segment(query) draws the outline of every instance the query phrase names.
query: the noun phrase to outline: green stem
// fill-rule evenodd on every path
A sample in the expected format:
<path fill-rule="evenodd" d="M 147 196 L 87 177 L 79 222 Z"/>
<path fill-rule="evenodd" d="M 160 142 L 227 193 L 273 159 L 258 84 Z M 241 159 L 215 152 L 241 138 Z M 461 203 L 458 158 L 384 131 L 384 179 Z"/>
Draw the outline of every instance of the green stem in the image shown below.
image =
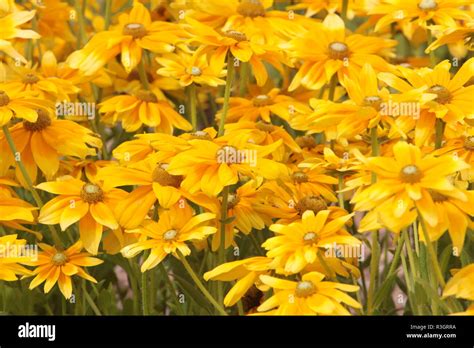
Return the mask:
<path fill-rule="evenodd" d="M 176 311 L 180 314 L 184 314 L 182 311 L 182 306 L 178 299 L 178 292 L 175 285 L 170 278 L 168 272 L 165 267 L 162 261 L 159 266 L 162 272 L 168 287 L 168 291 L 169 291 L 171 295 L 176 307 Z"/>
<path fill-rule="evenodd" d="M 111 22 L 111 8 L 112 0 L 105 0 L 105 20 L 104 29 L 107 30 L 108 30 L 109 27 Z"/>
<path fill-rule="evenodd" d="M 144 64 L 145 55 L 143 53 L 141 58 L 140 61 L 137 66 L 140 80 L 144 89 L 148 90 L 150 89 L 150 85 L 148 80 Z"/>
<path fill-rule="evenodd" d="M 226 262 L 225 253 L 225 246 L 226 224 L 228 208 L 229 186 L 225 186 L 222 192 L 221 216 L 220 225 L 220 244 L 218 254 L 218 264 L 221 265 Z M 223 291 L 223 287 L 224 285 L 222 281 L 218 281 L 218 298 L 220 303 L 222 303 L 224 298 Z"/>
<path fill-rule="evenodd" d="M 35 189 L 32 181 L 21 159 L 20 153 L 17 151 L 16 146 L 10 133 L 7 125 L 2 127 L 2 128 L 11 151 L 12 151 L 13 155 L 25 181 L 32 196 L 36 203 L 39 208 L 42 208 L 44 204 L 41 198 L 38 193 Z M 54 227 L 50 225 L 47 225 L 52 235 L 54 241 L 57 248 L 63 249 L 63 245 Z"/>
<path fill-rule="evenodd" d="M 337 78 L 337 74 L 334 74 L 331 78 L 329 88 L 328 100 L 330 101 L 334 101 L 335 94 L 335 90 L 337 85 L 338 80 Z"/>
<path fill-rule="evenodd" d="M 249 63 L 247 62 L 242 62 L 240 70 L 240 74 L 239 91 L 239 96 L 244 97 L 247 91 L 247 86 L 249 74 Z"/>
<path fill-rule="evenodd" d="M 344 179 L 342 174 L 339 174 L 338 179 L 338 191 L 337 193 L 338 197 L 338 201 L 340 208 L 345 209 L 344 196 L 344 192 L 342 192 L 342 191 L 344 187 Z"/>
<path fill-rule="evenodd" d="M 188 86 L 188 97 L 190 104 L 191 123 L 193 128 L 193 131 L 196 131 L 198 129 L 197 124 L 197 95 L 196 86 L 193 82 L 192 84 Z"/>
<path fill-rule="evenodd" d="M 373 308 L 374 296 L 376 288 L 376 283 L 378 279 L 378 271 L 380 255 L 380 248 L 378 240 L 378 235 L 379 235 L 378 231 L 373 231 L 372 238 L 372 252 L 370 264 L 370 280 L 368 292 L 368 306 L 367 313 L 372 316 L 373 312 Z"/>
<path fill-rule="evenodd" d="M 79 49 L 83 46 L 86 35 L 84 22 L 83 9 L 81 3 L 80 5 L 81 0 L 75 0 L 74 3 L 75 10 L 77 18 L 79 29 L 77 35 L 77 49 Z"/>
<path fill-rule="evenodd" d="M 200 289 L 203 294 L 221 315 L 227 316 L 228 314 L 227 313 L 212 296 L 204 286 L 188 262 L 183 254 L 177 249 L 176 251 L 182 263 L 186 270 L 193 280 L 196 285 Z"/>
<path fill-rule="evenodd" d="M 429 52 L 430 63 L 432 68 L 436 65 L 437 61 L 437 60 L 434 49 Z M 427 45 L 428 47 L 433 43 L 434 39 L 432 33 L 430 29 L 426 29 L 427 31 Z M 433 24 L 432 21 L 431 24 Z"/>
<path fill-rule="evenodd" d="M 226 121 L 227 116 L 229 107 L 229 102 L 234 76 L 233 56 L 229 52 L 227 59 L 227 75 L 224 96 L 224 101 L 218 132 L 218 136 L 222 136 L 224 133 L 224 128 Z"/>
<path fill-rule="evenodd" d="M 100 316 L 102 316 L 102 314 L 98 307 L 97 306 L 92 299 L 87 291 L 84 292 L 84 293 L 86 300 L 87 301 L 89 305 L 92 309 L 95 315 Z"/>
<path fill-rule="evenodd" d="M 148 272 L 146 271 L 141 274 L 141 285 L 142 305 L 142 313 L 145 317 L 149 315 L 148 300 Z"/>
<path fill-rule="evenodd" d="M 348 0 L 342 0 L 341 17 L 345 22 L 347 18 L 348 3 Z"/>
<path fill-rule="evenodd" d="M 440 118 L 436 118 L 435 131 L 435 149 L 437 149 L 441 148 L 442 144 L 444 130 L 445 126 L 445 122 L 441 119 Z"/>

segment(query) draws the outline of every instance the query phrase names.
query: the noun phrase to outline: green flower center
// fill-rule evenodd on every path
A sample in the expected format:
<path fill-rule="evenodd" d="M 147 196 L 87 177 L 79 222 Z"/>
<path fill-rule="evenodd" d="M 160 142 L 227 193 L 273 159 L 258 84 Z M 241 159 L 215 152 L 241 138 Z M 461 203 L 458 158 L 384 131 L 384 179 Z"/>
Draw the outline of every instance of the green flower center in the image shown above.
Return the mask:
<path fill-rule="evenodd" d="M 64 265 L 67 261 L 68 259 L 66 255 L 64 253 L 58 252 L 52 257 L 52 261 L 56 266 L 60 266 Z"/>
<path fill-rule="evenodd" d="M 175 239 L 178 233 L 176 230 L 172 229 L 167 231 L 163 234 L 163 239 L 167 241 L 171 241 Z"/>

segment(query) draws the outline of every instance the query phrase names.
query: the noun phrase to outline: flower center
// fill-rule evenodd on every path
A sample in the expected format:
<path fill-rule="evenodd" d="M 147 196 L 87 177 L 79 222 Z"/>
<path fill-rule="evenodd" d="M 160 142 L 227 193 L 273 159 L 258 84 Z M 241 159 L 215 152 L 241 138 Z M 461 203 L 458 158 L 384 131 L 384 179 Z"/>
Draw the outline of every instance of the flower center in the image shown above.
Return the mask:
<path fill-rule="evenodd" d="M 240 199 L 238 195 L 233 193 L 230 193 L 228 196 L 228 209 L 231 209 L 235 207 L 240 201 Z"/>
<path fill-rule="evenodd" d="M 27 73 L 23 78 L 23 83 L 28 84 L 34 84 L 38 82 L 39 80 L 38 76 L 32 73 Z"/>
<path fill-rule="evenodd" d="M 262 131 L 267 132 L 272 132 L 274 129 L 274 125 L 264 122 L 260 121 L 255 124 L 255 128 Z"/>
<path fill-rule="evenodd" d="M 308 182 L 308 178 L 307 174 L 301 171 L 297 171 L 292 174 L 292 178 L 295 182 L 299 183 Z"/>
<path fill-rule="evenodd" d="M 299 283 L 298 281 L 295 291 L 295 295 L 298 297 L 308 297 L 316 293 L 317 289 L 313 282 L 309 281 L 300 281 Z"/>
<path fill-rule="evenodd" d="M 90 183 L 86 183 L 82 188 L 80 195 L 82 199 L 86 202 L 91 204 L 95 203 L 100 202 L 103 200 L 104 196 L 103 190 L 96 184 Z"/>
<path fill-rule="evenodd" d="M 66 255 L 64 253 L 58 252 L 52 257 L 52 261 L 56 266 L 60 266 L 64 265 L 67 261 L 68 259 Z"/>
<path fill-rule="evenodd" d="M 364 106 L 372 107 L 378 111 L 381 109 L 382 100 L 383 99 L 378 96 L 368 96 L 364 98 L 363 102 Z"/>
<path fill-rule="evenodd" d="M 36 111 L 38 116 L 36 121 L 34 122 L 24 121 L 23 123 L 23 127 L 28 131 L 32 132 L 36 132 L 41 131 L 51 125 L 51 120 L 46 111 L 42 109 L 37 109 Z"/>
<path fill-rule="evenodd" d="M 154 170 L 152 174 L 152 180 L 157 183 L 163 186 L 171 186 L 177 188 L 180 186 L 182 180 L 182 176 L 177 176 L 169 174 L 166 170 L 168 166 L 168 164 L 158 164 L 156 168 Z"/>
<path fill-rule="evenodd" d="M 436 101 L 441 104 L 446 104 L 450 102 L 451 98 L 451 94 L 449 90 L 445 87 L 440 85 L 434 85 L 427 90 L 428 93 L 436 94 L 437 96 Z"/>
<path fill-rule="evenodd" d="M 231 38 L 239 42 L 246 41 L 247 41 L 247 38 L 245 34 L 239 31 L 235 30 L 228 30 L 223 33 L 225 37 Z"/>
<path fill-rule="evenodd" d="M 198 131 L 190 133 L 191 138 L 194 139 L 211 140 L 213 140 L 212 139 L 208 133 L 204 131 L 200 130 L 201 131 Z"/>
<path fill-rule="evenodd" d="M 435 10 L 436 9 L 438 5 L 436 1 L 434 0 L 421 0 L 418 4 L 418 8 L 425 11 L 431 10 Z"/>
<path fill-rule="evenodd" d="M 172 229 L 167 231 L 163 234 L 163 239 L 167 241 L 170 241 L 175 239 L 178 233 L 176 230 Z"/>
<path fill-rule="evenodd" d="M 329 51 L 329 55 L 331 59 L 336 59 L 343 60 L 343 59 L 348 57 L 349 49 L 347 45 L 345 43 L 336 41 L 331 43 L 330 43 L 328 47 Z"/>
<path fill-rule="evenodd" d="M 129 35 L 136 39 L 144 37 L 147 33 L 146 29 L 142 24 L 138 23 L 127 23 L 123 28 L 123 32 L 122 30 L 123 35 Z"/>
<path fill-rule="evenodd" d="M 252 99 L 252 102 L 255 107 L 260 107 L 267 106 L 272 104 L 272 100 L 271 99 L 268 95 L 263 94 L 257 96 Z"/>
<path fill-rule="evenodd" d="M 202 70 L 198 67 L 196 66 L 192 66 L 190 70 L 190 74 L 193 76 L 200 76 L 202 74 Z"/>
<path fill-rule="evenodd" d="M 324 199 L 321 198 L 317 196 L 305 196 L 296 203 L 295 208 L 301 216 L 305 211 L 310 210 L 314 212 L 316 214 L 320 211 L 327 209 L 327 205 Z"/>
<path fill-rule="evenodd" d="M 145 102 L 156 103 L 158 102 L 158 100 L 156 96 L 153 92 L 146 90 L 140 90 L 136 92 L 135 91 L 135 96 L 139 99 Z"/>
<path fill-rule="evenodd" d="M 468 150 L 474 150 L 474 136 L 468 136 L 467 138 L 466 136 L 464 143 L 464 147 Z"/>
<path fill-rule="evenodd" d="M 400 177 L 403 182 L 410 183 L 414 183 L 419 182 L 423 175 L 422 173 L 416 165 L 408 165 L 404 167 L 403 167 L 400 173 Z"/>
<path fill-rule="evenodd" d="M 303 237 L 305 244 L 308 244 L 317 243 L 319 239 L 317 236 L 318 235 L 314 232 L 307 232 Z"/>
<path fill-rule="evenodd" d="M 260 16 L 265 16 L 265 9 L 262 4 L 259 0 L 241 0 L 241 1 L 237 8 L 237 12 L 243 16 L 252 18 Z"/>
<path fill-rule="evenodd" d="M 317 144 L 316 143 L 315 139 L 311 136 L 309 135 L 305 135 L 307 136 L 300 136 L 296 137 L 295 142 L 302 148 L 306 148 L 310 149 L 315 148 Z"/>
<path fill-rule="evenodd" d="M 7 105 L 10 101 L 10 99 L 8 95 L 7 95 L 5 91 L 0 91 L 0 107 Z"/>

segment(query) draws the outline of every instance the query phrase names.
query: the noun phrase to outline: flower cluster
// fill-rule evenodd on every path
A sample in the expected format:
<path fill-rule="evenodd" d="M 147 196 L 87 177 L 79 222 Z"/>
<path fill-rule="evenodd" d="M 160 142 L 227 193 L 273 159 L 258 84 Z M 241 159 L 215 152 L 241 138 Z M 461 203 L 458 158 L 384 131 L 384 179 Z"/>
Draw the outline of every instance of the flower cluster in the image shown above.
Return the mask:
<path fill-rule="evenodd" d="M 40 314 L 206 314 L 273 315 L 474 314 L 474 247 L 474 57 L 474 7 L 469 0 L 284 1 L 268 0 L 71 1 L 45 0 L 39 2 L 0 0 L 0 252 L 0 281 L 10 282 L 0 290 L 3 299 L 11 294 L 7 290 L 14 282 L 27 283 L 24 295 Z M 0 309 L 14 313 L 28 311 L 20 305 Z M 45 296 L 35 288 L 44 283 Z"/>

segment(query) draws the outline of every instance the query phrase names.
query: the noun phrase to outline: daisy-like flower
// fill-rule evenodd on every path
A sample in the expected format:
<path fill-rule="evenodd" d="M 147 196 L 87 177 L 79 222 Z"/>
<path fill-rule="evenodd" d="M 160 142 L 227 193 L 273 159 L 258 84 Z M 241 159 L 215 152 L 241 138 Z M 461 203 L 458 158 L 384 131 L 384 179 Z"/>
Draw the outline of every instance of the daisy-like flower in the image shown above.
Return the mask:
<path fill-rule="evenodd" d="M 0 225 L 17 230 L 25 230 L 21 224 L 30 224 L 34 223 L 35 217 L 35 212 L 37 209 L 25 201 L 17 197 L 14 191 L 10 187 L 7 191 L 2 185 L 15 186 L 19 185 L 15 182 L 5 178 L 0 178 L 0 190 L 0 209 L 2 212 L 0 216 Z"/>
<path fill-rule="evenodd" d="M 339 81 L 343 83 L 345 74 L 351 78 L 365 63 L 369 63 L 377 72 L 391 70 L 391 66 L 380 55 L 389 55 L 390 49 L 396 45 L 396 41 L 356 34 L 346 35 L 344 21 L 335 14 L 329 14 L 321 24 L 317 23 L 304 34 L 289 41 L 283 48 L 288 50 L 291 57 L 302 61 L 302 63 L 288 88 L 289 91 L 293 91 L 301 85 L 310 90 L 319 89 L 330 82 L 333 75 L 337 74 Z"/>
<path fill-rule="evenodd" d="M 360 304 L 345 292 L 354 292 L 358 290 L 358 286 L 351 285 L 327 281 L 323 281 L 325 276 L 318 272 L 311 272 L 303 275 L 301 281 L 296 282 L 273 277 L 266 275 L 260 275 L 261 282 L 270 287 L 274 290 L 274 295 L 267 299 L 263 304 L 258 307 L 258 311 L 268 315 L 350 315 L 350 312 L 342 305 L 344 304 L 354 308 L 361 308 Z"/>
<path fill-rule="evenodd" d="M 417 145 L 422 145 L 432 132 L 436 118 L 440 118 L 447 123 L 451 124 L 465 120 L 474 118 L 474 112 L 472 106 L 471 96 L 474 92 L 474 86 L 465 86 L 470 78 L 474 76 L 474 58 L 471 58 L 464 64 L 452 78 L 450 74 L 451 64 L 447 59 L 440 63 L 433 69 L 425 68 L 414 70 L 407 68 L 399 67 L 399 71 L 406 81 L 390 73 L 380 73 L 379 78 L 390 86 L 404 94 L 412 94 L 414 90 L 422 90 L 423 94 L 418 98 L 411 100 L 416 103 L 421 103 L 420 107 L 421 109 L 420 118 L 416 125 L 416 132 L 415 136 Z"/>
<path fill-rule="evenodd" d="M 193 216 L 191 209 L 178 209 L 163 212 L 160 216 L 158 222 L 147 220 L 136 230 L 130 230 L 132 232 L 141 234 L 143 238 L 136 243 L 131 244 L 122 249 L 122 252 L 125 257 L 130 258 L 145 250 L 151 249 L 150 255 L 143 263 L 140 270 L 144 272 L 157 266 L 167 255 L 172 254 L 175 256 L 178 249 L 184 256 L 190 255 L 191 250 L 185 242 L 202 240 L 216 232 L 216 228 L 208 225 L 210 221 L 215 219 L 215 214 L 209 213 L 205 213 Z"/>
<path fill-rule="evenodd" d="M 440 47 L 446 45 L 462 43 L 465 48 L 470 51 L 474 51 L 474 19 L 464 26 L 448 27 L 441 27 L 442 34 L 433 42 L 426 48 L 425 52 L 427 53 Z"/>
<path fill-rule="evenodd" d="M 224 299 L 224 305 L 228 307 L 232 306 L 245 296 L 254 285 L 261 291 L 267 291 L 268 287 L 261 283 L 259 279 L 260 275 L 269 274 L 270 270 L 270 265 L 272 259 L 264 257 L 252 257 L 245 259 L 226 263 L 218 266 L 212 270 L 204 274 L 203 276 L 206 281 L 210 280 L 223 281 L 236 281 L 236 282 L 226 295 Z"/>
<path fill-rule="evenodd" d="M 41 68 L 31 67 L 31 63 L 23 67 L 12 67 L 12 75 L 4 85 L 5 90 L 9 93 L 15 94 L 23 92 L 29 92 L 37 97 L 50 99 L 54 102 L 58 100 L 69 101 L 71 95 L 76 94 L 81 90 L 77 87 L 71 81 L 57 76 L 57 69 L 56 71 L 57 61 L 52 51 L 46 51 L 43 55 L 41 62 Z"/>
<path fill-rule="evenodd" d="M 32 30 L 17 28 L 32 19 L 35 15 L 36 11 L 15 11 L 0 18 L 0 27 L 2 30 L 0 33 L 0 50 L 18 61 L 25 63 L 27 63 L 26 59 L 16 51 L 9 40 L 18 39 L 39 39 L 40 35 Z"/>
<path fill-rule="evenodd" d="M 256 121 L 260 118 L 267 123 L 271 123 L 270 115 L 275 115 L 286 121 L 288 121 L 292 115 L 302 114 L 306 114 L 310 112 L 310 110 L 305 103 L 303 103 L 289 96 L 279 93 L 281 92 L 278 88 L 273 88 L 267 93 L 260 94 L 258 93 L 252 93 L 251 98 L 231 97 L 229 100 L 229 109 L 226 122 L 229 123 L 240 121 Z M 221 111 L 216 115 L 219 119 L 221 116 Z M 222 99 L 216 100 L 222 104 Z"/>
<path fill-rule="evenodd" d="M 225 55 L 211 55 L 209 59 L 207 54 L 200 49 L 191 54 L 183 52 L 176 54 L 170 54 L 157 57 L 156 60 L 162 67 L 157 70 L 157 74 L 167 77 L 172 77 L 179 80 L 181 86 L 188 86 L 194 83 L 200 85 L 207 85 L 213 87 L 225 84 L 225 81 L 221 79 L 227 73 L 223 69 L 225 61 Z"/>
<path fill-rule="evenodd" d="M 82 252 L 83 246 L 80 241 L 65 250 L 58 250 L 56 247 L 41 243 L 38 245 L 42 250 L 38 257 L 38 260 L 31 265 L 37 266 L 33 273 L 35 277 L 31 282 L 29 288 L 31 290 L 44 283 L 44 292 L 48 294 L 57 282 L 61 292 L 66 299 L 69 299 L 72 295 L 73 288 L 72 283 L 72 276 L 78 276 L 94 283 L 97 283 L 96 279 L 89 275 L 82 267 L 88 267 L 95 266 L 104 262 L 100 259 L 94 258 L 87 252 Z"/>
<path fill-rule="evenodd" d="M 32 181 L 36 181 L 38 168 L 44 173 L 47 179 L 52 179 L 59 169 L 61 156 L 72 156 L 81 158 L 96 155 L 96 149 L 102 146 L 101 140 L 97 137 L 88 129 L 72 121 L 56 119 L 52 118 L 47 110 L 43 109 L 36 109 L 37 118 L 34 122 L 24 121 L 16 124 L 9 129 L 13 140 Z M 7 141 L 4 135 L 0 133 L 0 149 L 2 152 L 2 157 L 0 160 L 0 171 L 4 172 L 15 163 L 15 158 L 9 149 Z M 21 181 L 23 178 L 20 169 L 16 167 L 17 176 Z"/>
<path fill-rule="evenodd" d="M 39 98 L 33 97 L 26 92 L 18 93 L 9 92 L 4 84 L 0 84 L 0 127 L 8 124 L 13 117 L 19 118 L 31 122 L 35 122 L 37 118 L 37 109 L 48 109 L 52 107 L 52 103 L 46 100 L 43 100 Z"/>
<path fill-rule="evenodd" d="M 443 293 L 443 297 L 455 296 L 457 298 L 468 299 L 466 300 L 474 301 L 474 264 L 471 264 L 461 269 L 456 271 L 453 276 L 448 282 L 445 287 Z"/>
<path fill-rule="evenodd" d="M 285 183 L 291 190 L 293 192 L 299 192 L 304 195 L 311 196 L 322 195 L 327 201 L 336 201 L 336 198 L 333 192 L 331 185 L 335 185 L 338 184 L 338 179 L 334 177 L 327 175 L 325 169 L 321 167 L 316 167 L 312 169 L 304 168 L 298 168 L 292 171 L 290 182 Z"/>
<path fill-rule="evenodd" d="M 112 125 L 121 120 L 123 126 L 127 132 L 133 132 L 139 129 L 143 125 L 154 127 L 156 131 L 171 134 L 174 128 L 185 130 L 192 130 L 191 124 L 175 111 L 170 103 L 165 100 L 159 100 L 154 92 L 149 90 L 138 89 L 129 95 L 120 95 L 111 97 L 100 104 L 99 112 L 105 113 L 105 119 L 111 119 Z"/>
<path fill-rule="evenodd" d="M 113 213 L 116 204 L 126 196 L 126 192 L 119 189 L 112 188 L 108 189 L 98 182 L 94 183 L 86 182 L 70 177 L 61 177 L 57 181 L 51 182 L 45 182 L 37 185 L 37 188 L 54 194 L 59 195 L 48 202 L 42 207 L 38 219 L 40 223 L 48 225 L 60 224 L 61 230 L 64 231 L 73 224 L 79 221 L 79 229 L 81 240 L 86 250 L 95 255 L 98 253 L 99 246 L 102 236 L 104 226 L 113 230 L 118 228 L 118 223 Z"/>
<path fill-rule="evenodd" d="M 404 24 L 409 23 L 413 23 L 426 28 L 430 21 L 434 22 L 435 24 L 452 27 L 456 27 L 456 20 L 465 20 L 469 21 L 471 17 L 467 11 L 461 9 L 460 7 L 470 4 L 470 0 L 383 0 L 370 11 L 369 14 L 382 16 L 377 22 L 375 29 L 377 31 L 388 26 L 393 23 L 399 23 Z"/>
<path fill-rule="evenodd" d="M 24 248 L 26 244 L 26 240 L 18 239 L 16 234 L 13 234 L 0 237 L 0 280 L 9 281 L 16 281 L 19 276 L 30 276 L 32 272 L 20 264 L 29 264 L 32 260 L 21 252 L 22 248 Z"/>
<path fill-rule="evenodd" d="M 228 139 L 223 136 L 212 141 L 208 140 L 195 139 L 188 142 L 192 147 L 187 150 L 173 157 L 167 170 L 173 175 L 183 175 L 184 179 L 180 186 L 192 194 L 201 190 L 210 196 L 217 196 L 225 186 L 236 184 L 239 180 L 239 174 L 254 177 L 258 175 L 268 179 L 275 179 L 287 175 L 288 171 L 284 165 L 275 161 L 265 158 L 281 145 L 281 140 L 266 146 L 255 145 L 250 143 L 244 144 L 235 143 L 233 139 Z"/>
<path fill-rule="evenodd" d="M 150 13 L 143 4 L 138 1 L 134 1 L 133 7 L 129 14 L 122 14 L 119 18 L 119 24 L 110 30 L 101 32 L 97 34 L 80 50 L 76 51 L 68 57 L 67 61 L 70 66 L 84 72 L 89 76 L 94 74 L 109 61 L 121 52 L 121 62 L 125 69 L 128 73 L 136 67 L 142 58 L 143 49 L 158 53 L 173 52 L 175 47 L 185 34 L 184 30 L 175 24 L 166 22 L 152 21 Z"/>
<path fill-rule="evenodd" d="M 329 221 L 330 210 L 322 210 L 316 214 L 309 210 L 304 212 L 301 221 L 292 222 L 288 225 L 276 224 L 270 226 L 270 230 L 276 233 L 277 235 L 266 240 L 262 245 L 267 251 L 267 257 L 273 258 L 276 265 L 284 267 L 285 271 L 293 274 L 299 272 L 308 265 L 316 261 L 318 257 L 318 253 L 322 253 L 326 247 L 336 243 L 340 245 L 349 245 L 354 246 L 362 244 L 358 239 L 350 235 L 344 228 L 345 224 L 352 217 L 352 213 Z"/>
<path fill-rule="evenodd" d="M 393 147 L 393 157 L 372 157 L 367 159 L 366 168 L 377 175 L 377 182 L 356 193 L 351 202 L 355 203 L 354 210 L 359 211 L 372 211 L 361 222 L 362 226 L 365 220 L 376 219 L 375 214 L 394 232 L 398 233 L 400 228 L 410 224 L 416 215 L 415 207 L 429 226 L 435 227 L 440 221 L 435 204 L 432 197 L 432 193 L 450 197 L 465 202 L 469 201 L 466 194 L 451 183 L 450 177 L 459 171 L 469 168 L 467 164 L 458 158 L 453 156 L 447 155 L 436 157 L 431 154 L 423 155 L 418 147 L 404 142 L 398 142 Z M 406 214 L 411 214 L 410 218 L 400 218 Z"/>

